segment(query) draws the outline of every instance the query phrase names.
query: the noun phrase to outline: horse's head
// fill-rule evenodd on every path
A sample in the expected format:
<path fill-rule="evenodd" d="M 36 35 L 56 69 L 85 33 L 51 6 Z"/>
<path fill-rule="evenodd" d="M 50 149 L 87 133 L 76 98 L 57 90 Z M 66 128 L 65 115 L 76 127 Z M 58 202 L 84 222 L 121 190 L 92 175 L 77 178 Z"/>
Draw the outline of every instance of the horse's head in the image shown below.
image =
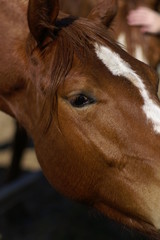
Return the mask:
<path fill-rule="evenodd" d="M 97 24 L 90 20 L 81 18 L 76 19 L 65 16 L 58 16 L 59 12 L 58 1 L 29 0 L 28 19 L 30 31 L 25 48 L 27 65 L 24 75 L 26 88 L 15 102 L 16 108 L 8 99 L 8 108 L 13 111 L 18 120 L 23 123 L 33 137 L 38 158 L 44 172 L 51 184 L 58 190 L 71 198 L 91 204 L 112 218 L 126 224 L 148 231 L 160 228 L 160 106 L 156 94 L 156 75 L 148 66 L 131 57 L 124 51 L 109 37 L 105 27 L 104 28 L 100 21 L 109 25 L 115 13 L 115 6 L 111 0 L 108 12 L 101 11 L 98 7 L 91 12 L 89 19 L 100 18 Z"/>

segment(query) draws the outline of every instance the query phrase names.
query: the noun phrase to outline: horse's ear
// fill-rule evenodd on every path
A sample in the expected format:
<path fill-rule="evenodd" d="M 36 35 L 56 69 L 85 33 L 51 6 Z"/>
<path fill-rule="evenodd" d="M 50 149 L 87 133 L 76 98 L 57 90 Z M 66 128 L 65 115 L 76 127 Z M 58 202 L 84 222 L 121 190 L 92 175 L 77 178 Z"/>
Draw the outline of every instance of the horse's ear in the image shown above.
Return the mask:
<path fill-rule="evenodd" d="M 116 15 L 118 10 L 118 5 L 117 0 L 97 0 L 97 3 L 95 7 L 93 8 L 88 16 L 88 18 L 96 22 L 101 23 L 108 27 L 109 27 L 112 21 Z"/>
<path fill-rule="evenodd" d="M 57 0 L 29 0 L 28 11 L 28 23 L 30 31 L 33 36 L 37 42 L 37 43 L 41 43 L 47 36 L 48 32 L 52 25 L 54 28 L 54 22 L 56 21 L 59 11 L 59 1 Z"/>

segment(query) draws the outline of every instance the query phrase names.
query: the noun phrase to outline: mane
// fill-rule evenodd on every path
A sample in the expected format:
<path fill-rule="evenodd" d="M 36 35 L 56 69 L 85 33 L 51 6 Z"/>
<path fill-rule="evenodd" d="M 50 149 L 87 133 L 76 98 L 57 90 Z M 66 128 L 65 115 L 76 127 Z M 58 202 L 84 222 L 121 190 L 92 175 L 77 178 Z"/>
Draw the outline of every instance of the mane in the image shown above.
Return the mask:
<path fill-rule="evenodd" d="M 51 25 L 49 28 L 50 36 L 53 40 L 41 51 L 41 56 L 44 62 L 52 52 L 51 60 L 50 73 L 49 72 L 50 77 L 40 83 L 41 89 L 46 96 L 46 99 L 50 98 L 51 108 L 49 121 L 48 126 L 49 126 L 52 120 L 54 110 L 57 105 L 56 103 L 58 87 L 64 82 L 67 75 L 72 67 L 75 56 L 79 61 L 82 66 L 86 66 L 87 62 L 92 58 L 92 59 L 96 57 L 94 49 L 94 43 L 106 45 L 112 48 L 120 49 L 116 42 L 110 37 L 111 33 L 107 30 L 105 26 L 101 25 L 97 25 L 93 22 L 87 20 L 89 19 L 68 17 L 57 20 L 55 26 Z"/>

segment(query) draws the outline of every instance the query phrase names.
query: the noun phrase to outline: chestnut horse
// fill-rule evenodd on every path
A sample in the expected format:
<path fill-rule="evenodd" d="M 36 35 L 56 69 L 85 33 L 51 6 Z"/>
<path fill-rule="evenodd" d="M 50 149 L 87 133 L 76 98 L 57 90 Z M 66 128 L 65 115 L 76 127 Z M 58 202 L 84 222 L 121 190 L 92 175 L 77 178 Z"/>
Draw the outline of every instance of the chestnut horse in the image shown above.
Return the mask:
<path fill-rule="evenodd" d="M 0 109 L 16 118 L 32 137 L 34 142 L 37 156 L 43 171 L 49 181 L 58 191 L 71 198 L 91 205 L 115 220 L 148 233 L 157 233 L 160 226 L 160 104 L 156 95 L 157 89 L 157 76 L 150 67 L 132 57 L 122 49 L 112 40 L 103 24 L 109 26 L 115 14 L 115 4 L 113 0 L 108 1 L 108 11 L 103 9 L 100 4 L 93 9 L 87 18 L 75 18 L 59 13 L 59 7 L 58 0 L 28 0 L 1 0 L 0 15 L 0 29 L 2 38 L 0 40 Z M 94 23 L 94 18 L 100 20 Z"/>

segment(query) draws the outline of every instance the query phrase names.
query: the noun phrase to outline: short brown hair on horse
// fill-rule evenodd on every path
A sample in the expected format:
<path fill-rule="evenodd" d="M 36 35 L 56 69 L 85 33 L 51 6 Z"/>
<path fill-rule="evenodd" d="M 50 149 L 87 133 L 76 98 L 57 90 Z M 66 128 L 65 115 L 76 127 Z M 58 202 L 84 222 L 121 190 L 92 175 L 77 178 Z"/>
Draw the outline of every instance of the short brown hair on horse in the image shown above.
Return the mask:
<path fill-rule="evenodd" d="M 115 1 L 110 1 L 110 11 L 101 11 L 99 4 L 91 13 L 88 19 L 70 17 L 59 12 L 58 0 L 30 0 L 29 2 L 21 0 L 1 0 L 0 19 L 0 30 L 3 37 L 0 41 L 0 109 L 15 117 L 26 129 L 33 138 L 38 159 L 44 173 L 49 181 L 58 191 L 71 198 L 91 205 L 113 219 L 127 225 L 159 237 L 157 232 L 160 226 L 160 105 L 156 95 L 157 89 L 157 76 L 151 68 L 135 59 L 118 46 L 110 36 L 101 22 L 108 21 L 108 26 L 115 15 L 115 11 L 111 11 L 111 5 L 115 10 Z M 93 16 L 100 19 L 96 24 L 93 20 Z"/>

